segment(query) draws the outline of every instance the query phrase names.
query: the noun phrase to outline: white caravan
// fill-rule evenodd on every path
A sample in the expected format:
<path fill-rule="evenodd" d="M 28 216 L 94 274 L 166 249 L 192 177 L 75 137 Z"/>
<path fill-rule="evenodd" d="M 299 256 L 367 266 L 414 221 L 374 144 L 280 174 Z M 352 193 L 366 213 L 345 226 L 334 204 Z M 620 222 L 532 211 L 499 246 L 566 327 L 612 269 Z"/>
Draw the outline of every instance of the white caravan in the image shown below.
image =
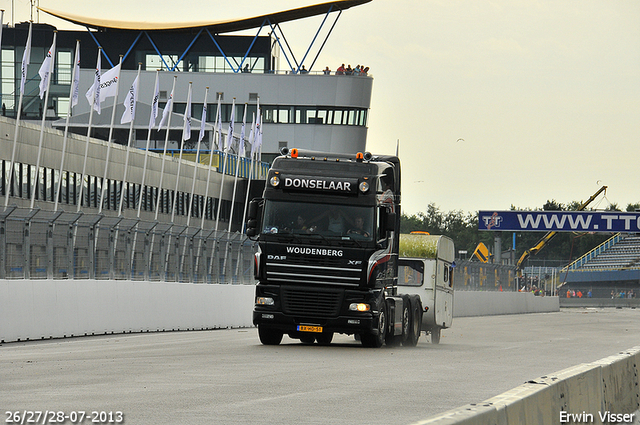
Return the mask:
<path fill-rule="evenodd" d="M 431 235 L 420 232 L 413 232 L 409 234 L 401 234 L 400 239 L 398 269 L 398 282 L 399 292 L 407 294 L 416 294 L 420 296 L 423 308 L 422 325 L 422 330 L 431 335 L 432 343 L 438 344 L 440 340 L 441 329 L 451 328 L 453 317 L 453 302 L 454 298 L 453 281 L 454 255 L 455 251 L 453 242 L 449 237 L 440 235 Z"/>

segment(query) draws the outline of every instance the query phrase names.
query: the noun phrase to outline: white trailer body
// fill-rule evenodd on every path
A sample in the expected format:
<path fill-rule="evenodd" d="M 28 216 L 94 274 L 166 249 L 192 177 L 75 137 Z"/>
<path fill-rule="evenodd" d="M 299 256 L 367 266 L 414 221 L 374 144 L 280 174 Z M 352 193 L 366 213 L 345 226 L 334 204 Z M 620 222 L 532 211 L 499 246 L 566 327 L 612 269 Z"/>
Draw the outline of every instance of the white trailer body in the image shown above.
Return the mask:
<path fill-rule="evenodd" d="M 453 303 L 454 299 L 453 282 L 453 273 L 455 249 L 453 241 L 448 237 L 440 235 L 414 234 L 400 236 L 400 245 L 398 267 L 398 291 L 407 294 L 416 294 L 420 296 L 423 309 L 422 324 L 422 330 L 431 335 L 432 343 L 439 343 L 441 329 L 450 328 L 453 320 Z"/>

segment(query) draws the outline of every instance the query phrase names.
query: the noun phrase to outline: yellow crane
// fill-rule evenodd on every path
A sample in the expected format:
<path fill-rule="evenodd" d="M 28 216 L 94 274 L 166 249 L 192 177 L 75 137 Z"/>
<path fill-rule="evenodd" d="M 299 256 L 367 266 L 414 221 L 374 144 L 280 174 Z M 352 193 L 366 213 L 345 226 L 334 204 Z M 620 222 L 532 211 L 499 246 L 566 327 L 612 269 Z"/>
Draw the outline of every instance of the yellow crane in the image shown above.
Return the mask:
<path fill-rule="evenodd" d="M 555 231 L 550 231 L 543 236 L 533 247 L 525 251 L 522 255 L 518 261 L 516 265 L 516 271 L 518 276 L 521 277 L 522 275 L 522 270 L 524 262 L 532 255 L 536 255 L 540 250 L 544 248 L 549 241 L 559 232 Z M 577 211 L 581 211 L 585 209 L 598 195 L 606 190 L 608 186 L 603 186 L 593 195 L 587 200 L 578 207 Z"/>

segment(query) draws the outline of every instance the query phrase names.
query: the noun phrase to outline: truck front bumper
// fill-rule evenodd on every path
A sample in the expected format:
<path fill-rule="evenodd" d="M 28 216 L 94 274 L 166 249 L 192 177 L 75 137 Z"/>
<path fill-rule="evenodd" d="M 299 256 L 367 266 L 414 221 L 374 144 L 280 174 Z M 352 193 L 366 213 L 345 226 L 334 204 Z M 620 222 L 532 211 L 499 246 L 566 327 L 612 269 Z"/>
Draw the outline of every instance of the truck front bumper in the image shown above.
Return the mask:
<path fill-rule="evenodd" d="M 299 326 L 306 326 L 322 327 L 322 332 L 330 332 L 348 334 L 377 334 L 378 312 L 361 313 L 353 316 L 339 316 L 334 318 L 322 319 L 289 316 L 279 311 L 256 309 L 253 312 L 253 324 L 279 330 L 286 334 L 289 334 L 294 336 L 302 334 L 312 334 L 305 332 L 300 332 Z"/>

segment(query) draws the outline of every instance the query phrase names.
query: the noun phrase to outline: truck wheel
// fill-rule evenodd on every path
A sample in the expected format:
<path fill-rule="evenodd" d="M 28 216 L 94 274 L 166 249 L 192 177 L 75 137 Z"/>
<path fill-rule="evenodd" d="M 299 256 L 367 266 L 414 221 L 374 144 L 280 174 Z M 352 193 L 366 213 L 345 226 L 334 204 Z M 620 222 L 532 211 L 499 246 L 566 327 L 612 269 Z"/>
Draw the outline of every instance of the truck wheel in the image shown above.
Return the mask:
<path fill-rule="evenodd" d="M 440 327 L 436 326 L 431 330 L 431 342 L 434 344 L 438 344 L 440 343 L 441 329 Z"/>
<path fill-rule="evenodd" d="M 385 341 L 387 324 L 386 309 L 384 305 L 380 311 L 378 322 L 378 335 L 368 334 L 361 334 L 361 340 L 363 346 L 367 347 L 378 348 L 382 346 Z"/>
<path fill-rule="evenodd" d="M 416 346 L 419 340 L 421 332 L 422 313 L 420 301 L 412 299 L 411 302 L 411 319 L 410 328 L 407 339 L 403 343 L 404 346 L 408 346 L 412 347 Z"/>
<path fill-rule="evenodd" d="M 334 335 L 334 333 L 333 332 L 329 332 L 327 333 L 323 333 L 315 337 L 315 338 L 319 345 L 326 346 L 330 345 L 331 342 Z"/>
<path fill-rule="evenodd" d="M 258 325 L 258 329 L 259 339 L 263 345 L 279 345 L 282 340 L 283 336 L 283 332 L 273 329 Z"/>

